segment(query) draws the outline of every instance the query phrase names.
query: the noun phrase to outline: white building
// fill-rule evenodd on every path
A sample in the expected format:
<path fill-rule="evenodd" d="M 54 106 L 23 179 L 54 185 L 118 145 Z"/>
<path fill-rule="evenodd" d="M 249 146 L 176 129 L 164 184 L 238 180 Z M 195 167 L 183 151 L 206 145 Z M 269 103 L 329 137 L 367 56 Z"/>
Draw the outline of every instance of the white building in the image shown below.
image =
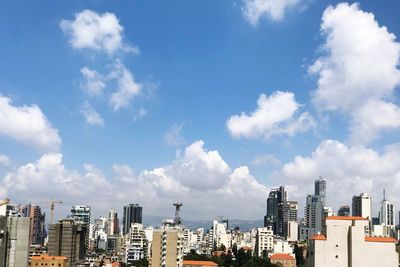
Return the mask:
<path fill-rule="evenodd" d="M 143 225 L 138 223 L 132 223 L 129 232 L 126 237 L 125 244 L 125 263 L 128 263 L 139 260 L 143 258 L 147 258 L 148 256 L 148 242 L 146 238 L 146 234 L 143 228 Z"/>
<path fill-rule="evenodd" d="M 263 252 L 266 251 L 266 252 L 273 251 L 274 241 L 273 229 L 270 225 L 269 227 L 259 228 L 257 228 L 257 234 L 255 248 L 255 252 L 258 257 L 259 257 L 263 256 Z"/>
<path fill-rule="evenodd" d="M 396 251 L 396 240 L 388 237 L 372 237 L 367 234 L 367 230 L 369 226 L 369 222 L 367 218 L 356 217 L 330 216 L 326 218 L 324 227 L 321 235 L 317 235 L 309 240 L 309 246 L 308 255 L 306 259 L 306 267 L 374 267 L 398 267 L 398 255 Z"/>
<path fill-rule="evenodd" d="M 298 241 L 298 229 L 299 227 L 298 222 L 294 221 L 289 221 L 288 223 L 287 230 L 288 228 L 287 241 L 293 242 Z"/>
<path fill-rule="evenodd" d="M 362 193 L 358 196 L 353 196 L 352 203 L 352 215 L 355 216 L 366 218 L 371 222 L 372 218 L 372 198 L 366 193 Z"/>

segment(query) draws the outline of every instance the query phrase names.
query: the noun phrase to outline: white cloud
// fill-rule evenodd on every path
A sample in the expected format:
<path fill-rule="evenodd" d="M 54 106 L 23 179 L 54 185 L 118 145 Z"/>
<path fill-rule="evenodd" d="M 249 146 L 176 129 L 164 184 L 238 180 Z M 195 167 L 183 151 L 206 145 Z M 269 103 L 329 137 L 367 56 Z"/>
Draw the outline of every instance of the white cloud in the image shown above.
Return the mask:
<path fill-rule="evenodd" d="M 127 108 L 134 99 L 137 96 L 141 93 L 142 89 L 142 85 L 136 82 L 133 75 L 125 66 L 120 60 L 117 60 L 114 65 L 114 69 L 109 76 L 110 79 L 116 79 L 117 87 L 116 91 L 111 94 L 110 103 L 115 111 L 123 108 Z"/>
<path fill-rule="evenodd" d="M 259 155 L 255 157 L 252 163 L 253 165 L 258 166 L 270 165 L 275 167 L 281 165 L 281 163 L 274 155 L 270 154 L 267 154 L 263 155 Z"/>
<path fill-rule="evenodd" d="M 365 191 L 371 194 L 376 208 L 381 200 L 381 193 L 383 188 L 387 189 L 389 199 L 397 204 L 400 204 L 400 198 L 397 193 L 400 188 L 400 144 L 391 145 L 386 147 L 383 152 L 378 152 L 372 149 L 361 146 L 357 146 L 349 147 L 338 141 L 332 140 L 326 140 L 321 143 L 310 156 L 297 156 L 290 162 L 284 165 L 281 170 L 273 175 L 277 183 L 284 183 L 291 188 L 290 197 L 299 200 L 301 204 L 305 203 L 306 194 L 313 193 L 313 181 L 320 176 L 327 178 L 328 203 L 336 208 L 340 205 L 345 204 L 351 204 L 351 197 Z"/>
<path fill-rule="evenodd" d="M 61 139 L 58 134 L 58 130 L 52 127 L 50 123 L 37 105 L 27 106 L 13 106 L 11 99 L 0 95 L 0 134 L 26 144 L 35 146 L 44 151 L 58 151 L 61 144 Z"/>
<path fill-rule="evenodd" d="M 249 115 L 243 113 L 240 115 L 234 115 L 229 118 L 226 123 L 228 129 L 231 135 L 236 138 L 244 137 L 247 138 L 263 138 L 268 139 L 275 135 L 287 135 L 292 136 L 298 132 L 304 132 L 315 126 L 315 122 L 312 116 L 308 112 L 304 112 L 297 116 L 301 105 L 295 101 L 294 93 L 277 91 L 268 97 L 264 94 L 261 94 L 257 102 L 258 108 Z"/>
<path fill-rule="evenodd" d="M 106 213 L 111 206 L 120 207 L 133 201 L 142 204 L 147 214 L 162 215 L 173 214 L 171 203 L 178 200 L 185 204 L 182 214 L 185 219 L 214 218 L 220 214 L 232 218 L 246 218 L 251 219 L 262 218 L 265 208 L 265 198 L 266 188 L 255 180 L 249 173 L 248 167 L 244 166 L 232 170 L 222 158 L 218 151 L 205 150 L 203 141 L 197 141 L 185 148 L 182 156 L 178 156 L 171 164 L 149 170 L 143 170 L 136 176 L 131 166 L 114 164 L 112 167 L 114 174 L 108 178 L 92 164 L 85 164 L 83 173 L 73 170 L 68 170 L 62 162 L 62 154 L 46 154 L 36 162 L 23 165 L 8 173 L 0 184 L 0 191 L 8 194 L 11 199 L 20 203 L 47 200 L 53 196 L 64 201 L 64 214 L 68 213 L 67 209 L 71 204 L 83 203 L 92 206 L 94 217 Z M 52 187 L 51 194 L 47 189 Z M 235 205 L 235 209 L 230 208 Z"/>
<path fill-rule="evenodd" d="M 85 123 L 89 125 L 93 125 L 104 126 L 104 120 L 100 114 L 91 106 L 89 102 L 85 101 L 81 108 L 81 112 L 85 119 Z"/>
<path fill-rule="evenodd" d="M 362 11 L 357 3 L 352 4 L 342 3 L 334 7 L 330 5 L 324 12 L 321 25 L 321 31 L 326 40 L 323 47 L 325 54 L 317 59 L 309 69 L 310 73 L 318 75 L 318 87 L 314 95 L 314 101 L 321 109 L 342 111 L 352 117 L 352 140 L 356 143 L 367 143 L 375 138 L 381 130 L 399 128 L 399 124 L 391 118 L 383 123 L 372 122 L 366 114 L 372 114 L 376 111 L 373 103 L 379 103 L 379 113 L 394 116 L 399 120 L 397 109 L 392 102 L 394 95 L 394 91 L 400 84 L 400 72 L 398 68 L 400 53 L 400 44 L 395 41 L 396 37 L 385 27 L 378 24 L 373 14 Z M 363 129 L 357 129 L 360 124 Z"/>
<path fill-rule="evenodd" d="M 91 69 L 87 67 L 83 67 L 80 71 L 83 77 L 83 78 L 80 85 L 82 90 L 88 94 L 98 96 L 102 94 L 106 86 L 105 79 L 105 78 L 96 71 Z"/>
<path fill-rule="evenodd" d="M 9 166 L 11 161 L 10 160 L 8 156 L 4 155 L 1 155 L 0 153 L 0 166 L 6 167 Z"/>
<path fill-rule="evenodd" d="M 63 20 L 59 23 L 61 28 L 70 38 L 70 44 L 77 49 L 92 49 L 98 51 L 104 51 L 110 54 L 120 51 L 132 52 L 137 53 L 139 49 L 136 47 L 132 47 L 123 43 L 123 28 L 115 14 L 106 12 L 102 15 L 90 10 L 84 10 L 75 14 L 75 20 Z"/>
<path fill-rule="evenodd" d="M 242 11 L 244 17 L 249 23 L 253 25 L 257 25 L 262 17 L 265 17 L 274 21 L 279 21 L 284 18 L 285 14 L 288 10 L 298 6 L 301 0 L 243 0 L 243 4 Z"/>
<path fill-rule="evenodd" d="M 134 121 L 137 121 L 142 119 L 142 118 L 146 116 L 147 112 L 145 108 L 141 107 L 140 108 L 137 113 L 138 114 L 134 117 Z"/>
<path fill-rule="evenodd" d="M 184 123 L 179 124 L 175 123 L 168 129 L 168 130 L 164 136 L 164 139 L 167 145 L 170 146 L 174 146 L 178 147 L 185 144 L 185 140 L 182 134 L 182 130 L 184 125 Z"/>

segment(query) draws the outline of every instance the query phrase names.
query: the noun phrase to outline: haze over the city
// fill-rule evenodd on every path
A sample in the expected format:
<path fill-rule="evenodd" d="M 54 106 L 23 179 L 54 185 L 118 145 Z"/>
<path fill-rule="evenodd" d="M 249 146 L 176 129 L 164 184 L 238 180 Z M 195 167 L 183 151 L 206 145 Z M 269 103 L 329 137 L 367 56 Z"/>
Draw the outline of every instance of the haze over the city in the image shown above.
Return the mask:
<path fill-rule="evenodd" d="M 51 199 L 64 201 L 56 209 L 56 219 L 64 218 L 75 204 L 90 205 L 94 217 L 104 214 L 111 208 L 120 209 L 128 203 L 140 203 L 146 216 L 173 217 L 172 202 L 183 201 L 182 214 L 183 220 L 212 219 L 221 215 L 228 218 L 262 220 L 266 210 L 266 197 L 271 188 L 284 185 L 291 200 L 297 200 L 301 211 L 307 194 L 313 194 L 314 180 L 321 176 L 327 180 L 327 203 L 336 210 L 342 205 L 351 205 L 352 197 L 363 192 L 371 194 L 375 215 L 385 187 L 387 199 L 400 207 L 400 117 L 399 94 L 400 24 L 399 18 L 400 2 L 395 0 L 346 2 L 325 0 L 237 1 L 206 0 L 198 1 L 46 1 L 2 2 L 0 8 L 0 198 L 9 197 L 14 203 L 36 203 L 43 206 Z"/>

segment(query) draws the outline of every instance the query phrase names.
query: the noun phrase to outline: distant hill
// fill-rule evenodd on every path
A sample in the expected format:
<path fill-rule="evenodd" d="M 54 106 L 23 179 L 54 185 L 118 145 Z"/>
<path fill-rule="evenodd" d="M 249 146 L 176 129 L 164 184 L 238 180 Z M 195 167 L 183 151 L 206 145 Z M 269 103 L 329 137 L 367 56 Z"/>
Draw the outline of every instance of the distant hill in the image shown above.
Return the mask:
<path fill-rule="evenodd" d="M 234 229 L 232 228 L 239 227 L 242 231 L 246 231 L 249 230 L 253 228 L 263 227 L 263 221 L 261 220 L 245 220 L 231 219 L 233 220 L 229 220 L 229 228 Z M 207 230 L 211 228 L 212 224 L 212 220 L 183 220 L 183 225 L 187 228 L 192 229 L 203 228 Z M 149 216 L 144 216 L 143 220 L 143 224 L 146 226 L 150 225 L 151 226 L 157 227 L 161 225 L 161 221 L 165 218 L 160 216 L 148 215 Z"/>

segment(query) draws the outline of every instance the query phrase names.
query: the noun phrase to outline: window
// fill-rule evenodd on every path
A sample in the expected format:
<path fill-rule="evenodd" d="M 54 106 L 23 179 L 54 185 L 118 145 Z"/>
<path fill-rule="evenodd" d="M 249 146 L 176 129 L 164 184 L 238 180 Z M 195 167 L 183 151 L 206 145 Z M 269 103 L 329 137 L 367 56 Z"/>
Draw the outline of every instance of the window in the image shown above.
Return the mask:
<path fill-rule="evenodd" d="M 338 255 L 336 255 L 335 258 L 338 258 Z"/>

